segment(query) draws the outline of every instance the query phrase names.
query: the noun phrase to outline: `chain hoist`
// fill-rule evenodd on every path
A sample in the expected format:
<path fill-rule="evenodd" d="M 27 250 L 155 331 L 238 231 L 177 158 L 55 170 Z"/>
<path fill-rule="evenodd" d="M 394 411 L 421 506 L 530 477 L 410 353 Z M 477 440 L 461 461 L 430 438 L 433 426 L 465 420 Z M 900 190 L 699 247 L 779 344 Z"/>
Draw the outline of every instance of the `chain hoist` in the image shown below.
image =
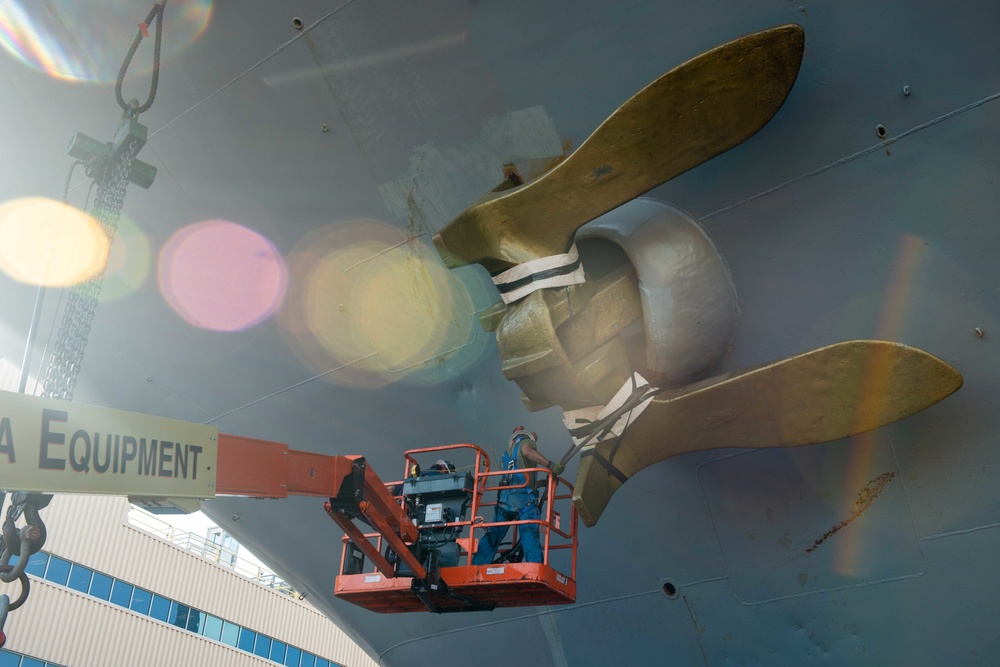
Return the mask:
<path fill-rule="evenodd" d="M 106 236 L 106 252 L 110 254 L 129 181 L 148 190 L 155 178 L 156 168 L 137 159 L 136 155 L 146 143 L 148 130 L 136 117 L 150 108 L 155 98 L 159 76 L 163 13 L 167 0 L 158 0 L 139 29 L 119 72 L 115 88 L 116 99 L 123 110 L 122 121 L 112 142 L 102 143 L 78 131 L 69 142 L 67 153 L 84 166 L 85 174 L 97 183 L 97 193 L 91 211 Z M 69 290 L 54 348 L 43 374 L 43 396 L 71 401 L 80 369 L 98 302 L 107 261 L 99 273 Z M 0 594 L 0 648 L 7 641 L 3 629 L 8 613 L 22 605 L 29 594 L 29 580 L 25 571 L 29 557 L 40 549 L 47 533 L 38 511 L 47 505 L 52 496 L 19 492 L 14 495 L 3 526 L 3 543 L 0 549 L 0 581 L 8 583 L 20 581 L 22 591 L 13 603 L 7 594 Z M 148 27 L 155 19 L 156 29 L 151 87 L 147 100 L 141 105 L 134 99 L 125 104 L 121 91 L 126 72 L 142 39 L 149 36 Z M 30 360 L 29 352 L 33 344 L 33 326 L 26 349 L 21 388 Z M 27 524 L 18 530 L 14 524 L 23 514 Z M 39 311 L 44 289 L 40 288 L 35 310 Z M 0 506 L 6 494 L 0 490 Z M 16 556 L 15 565 L 9 563 Z"/>
<path fill-rule="evenodd" d="M 44 396 L 66 400 L 71 400 L 94 317 L 104 276 L 104 267 L 100 272 L 83 283 L 73 287 L 68 294 L 59 331 L 43 382 Z M 109 251 L 116 232 L 130 171 L 136 154 L 143 144 L 133 140 L 122 152 L 111 168 L 103 167 L 93 208 L 93 216 L 99 223 L 106 237 Z M 95 161 L 84 162 L 90 176 Z"/>
<path fill-rule="evenodd" d="M 144 188 L 151 187 L 157 169 L 135 158 L 147 139 L 147 128 L 137 121 L 138 114 L 151 108 L 156 94 L 159 74 L 163 16 L 166 0 L 155 3 L 140 28 L 119 71 L 115 88 L 116 99 L 123 112 L 123 120 L 112 142 L 103 144 L 79 132 L 70 140 L 67 153 L 84 164 L 85 172 L 99 184 L 92 210 L 93 217 L 98 221 L 107 238 L 108 253 L 115 236 L 127 185 L 130 181 Z M 44 396 L 68 400 L 72 398 L 98 301 L 104 275 L 103 267 L 98 274 L 71 289 L 68 296 L 55 346 L 44 376 Z M 126 72 L 142 39 L 147 36 L 149 24 L 156 19 L 156 29 L 151 86 L 146 102 L 140 105 L 135 99 L 125 104 L 121 91 Z"/>

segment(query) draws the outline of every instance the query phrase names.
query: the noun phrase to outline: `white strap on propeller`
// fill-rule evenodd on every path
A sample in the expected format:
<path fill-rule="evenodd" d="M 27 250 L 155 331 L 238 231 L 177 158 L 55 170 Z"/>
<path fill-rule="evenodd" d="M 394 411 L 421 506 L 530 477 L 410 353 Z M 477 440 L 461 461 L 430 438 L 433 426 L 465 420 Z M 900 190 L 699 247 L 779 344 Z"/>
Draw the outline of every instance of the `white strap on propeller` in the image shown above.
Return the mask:
<path fill-rule="evenodd" d="M 523 298 L 532 292 L 545 288 L 562 287 L 585 283 L 584 271 L 575 243 L 567 253 L 540 258 L 523 263 L 492 277 L 493 282 L 497 287 L 505 304 L 510 304 Z"/>
<path fill-rule="evenodd" d="M 650 385 L 639 373 L 634 373 L 632 377 L 624 383 L 608 404 L 593 417 L 593 408 L 564 412 L 564 422 L 576 447 L 588 440 L 590 446 L 609 439 L 619 437 L 624 431 L 647 407 L 659 389 Z M 599 433 L 591 437 L 595 429 L 590 425 L 596 425 L 615 413 L 620 412 L 626 401 L 634 397 L 641 402 L 621 414 L 617 420 L 603 428 Z"/>

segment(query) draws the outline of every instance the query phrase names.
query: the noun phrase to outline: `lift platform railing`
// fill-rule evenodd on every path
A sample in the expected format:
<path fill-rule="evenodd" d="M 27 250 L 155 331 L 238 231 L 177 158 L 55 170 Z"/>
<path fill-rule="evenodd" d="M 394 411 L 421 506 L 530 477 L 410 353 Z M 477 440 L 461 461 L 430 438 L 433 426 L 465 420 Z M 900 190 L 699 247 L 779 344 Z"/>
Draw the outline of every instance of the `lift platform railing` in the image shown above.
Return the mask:
<path fill-rule="evenodd" d="M 531 524 L 539 525 L 544 565 L 551 565 L 550 553 L 554 551 L 569 551 L 569 577 L 576 578 L 578 536 L 576 507 L 572 502 L 573 485 L 544 468 L 529 468 L 512 471 L 491 471 L 489 455 L 478 446 L 468 443 L 408 450 L 404 455 L 407 477 L 402 480 L 386 482 L 385 487 L 405 511 L 408 497 L 402 492 L 405 482 L 415 478 L 410 474 L 418 465 L 426 476 L 429 466 L 420 464 L 433 456 L 444 459 L 453 454 L 468 456 L 471 449 L 473 462 L 470 466 L 459 467 L 451 474 L 460 475 L 470 470 L 475 482 L 471 491 L 469 518 L 416 526 L 418 532 L 425 529 L 451 529 L 461 536 L 455 539 L 463 551 L 462 564 L 471 566 L 480 536 L 491 526 L 506 526 L 510 528 L 510 544 L 516 544 L 518 527 Z M 481 515 L 484 510 L 491 513 L 496 506 L 500 491 L 527 487 L 528 483 L 500 485 L 500 479 L 512 472 L 545 477 L 545 485 L 539 487 L 540 518 L 528 520 L 489 521 Z M 340 567 L 341 574 L 386 573 L 374 563 L 366 570 L 348 561 L 353 551 L 349 544 L 364 539 L 369 545 L 360 551 L 367 553 L 376 552 L 385 557 L 387 544 L 379 532 L 359 533 L 352 535 L 344 535 Z M 492 492 L 497 494 L 494 500 L 483 502 L 484 495 Z"/>
<path fill-rule="evenodd" d="M 539 526 L 543 556 L 543 564 L 550 565 L 550 551 L 571 550 L 570 577 L 576 579 L 576 560 L 578 540 L 576 507 L 572 502 L 573 486 L 547 469 L 541 467 L 488 472 L 481 474 L 483 493 L 494 492 L 497 500 L 479 504 L 477 510 L 495 508 L 499 501 L 499 494 L 506 490 L 529 487 L 531 475 L 540 477 L 544 475 L 546 479 L 544 486 L 536 486 L 540 511 L 540 519 L 501 521 L 487 521 L 474 511 L 474 531 L 480 531 L 495 526 L 507 526 L 512 528 L 510 544 L 515 545 L 518 540 L 517 530 L 519 526 L 535 524 Z M 524 474 L 526 481 L 520 484 L 499 484 L 502 477 L 512 474 Z M 567 515 L 567 530 L 563 530 L 562 517 Z M 554 542 L 553 536 L 561 537 L 566 541 Z M 494 486 L 488 486 L 494 480 L 498 483 Z"/>
<path fill-rule="evenodd" d="M 489 472 L 491 463 L 488 454 L 481 448 L 473 444 L 463 443 L 408 450 L 404 454 L 406 465 L 403 476 L 409 476 L 413 465 L 419 466 L 418 455 L 422 458 L 427 455 L 428 460 L 434 454 L 438 455 L 443 459 L 449 451 L 460 455 L 470 450 L 475 454 L 475 461 L 471 468 L 477 479 L 482 475 Z"/>
<path fill-rule="evenodd" d="M 426 461 L 435 457 L 448 461 L 448 457 L 454 454 L 458 456 L 459 463 L 468 459 L 471 452 L 474 461 L 471 465 L 458 467 L 455 471 L 458 475 L 468 471 L 473 475 L 474 483 L 471 495 L 470 510 L 471 519 L 454 521 L 445 524 L 444 528 L 459 529 L 464 535 L 465 527 L 469 526 L 469 535 L 456 540 L 466 553 L 469 561 L 476 550 L 476 544 L 471 527 L 478 514 L 478 510 L 485 488 L 486 476 L 490 471 L 491 461 L 489 455 L 479 446 L 467 443 L 456 444 L 414 449 L 405 452 L 404 457 L 406 464 L 404 475 L 409 479 L 414 469 L 427 470 Z M 400 502 L 405 505 L 405 496 L 400 496 Z M 425 460 L 425 466 L 421 467 L 420 460 Z"/>
<path fill-rule="evenodd" d="M 488 454 L 478 446 L 470 444 L 454 444 L 409 450 L 404 453 L 405 466 L 403 479 L 384 483 L 385 488 L 393 497 L 403 512 L 407 511 L 407 496 L 403 492 L 405 482 L 419 479 L 414 470 L 423 471 L 423 475 L 436 474 L 425 459 L 444 458 L 453 454 L 464 455 L 467 460 L 471 451 L 473 462 L 470 466 L 462 467 L 460 474 L 470 470 L 474 481 L 470 502 L 473 517 L 483 492 L 482 475 L 489 472 L 490 462 Z M 391 577 L 383 568 L 378 567 L 379 562 L 388 559 L 387 543 L 382 532 L 352 533 L 345 531 L 340 569 L 341 574 L 361 574 L 356 563 L 349 562 L 357 555 L 355 549 L 368 556 L 374 551 L 379 554 L 379 558 L 368 558 L 375 567 L 367 570 L 370 574 L 376 571 Z M 471 533 L 472 519 L 465 519 L 443 523 L 437 522 L 432 526 L 415 525 L 417 533 L 423 528 L 448 529 L 456 530 L 460 534 L 465 534 L 467 527 Z M 476 544 L 468 537 L 459 537 L 456 541 L 465 552 L 474 553 Z M 421 566 L 417 574 L 421 577 L 426 573 Z M 406 558 L 409 554 L 404 555 L 396 553 L 395 558 Z M 363 539 L 367 544 L 360 544 Z"/>

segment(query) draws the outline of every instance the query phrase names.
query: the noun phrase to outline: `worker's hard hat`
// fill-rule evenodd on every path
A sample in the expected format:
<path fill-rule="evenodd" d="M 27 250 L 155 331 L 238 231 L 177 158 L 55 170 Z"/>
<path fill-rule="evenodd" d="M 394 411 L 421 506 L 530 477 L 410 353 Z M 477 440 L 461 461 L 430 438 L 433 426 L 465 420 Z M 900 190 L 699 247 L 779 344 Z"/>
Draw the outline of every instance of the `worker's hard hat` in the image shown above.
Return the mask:
<path fill-rule="evenodd" d="M 537 441 L 537 433 L 525 431 L 524 427 L 519 425 L 513 431 L 509 440 L 509 445 L 513 445 L 525 439 L 529 439 L 536 443 Z"/>
<path fill-rule="evenodd" d="M 449 461 L 443 459 L 439 459 L 431 466 L 431 470 L 446 472 L 455 472 L 455 466 Z"/>

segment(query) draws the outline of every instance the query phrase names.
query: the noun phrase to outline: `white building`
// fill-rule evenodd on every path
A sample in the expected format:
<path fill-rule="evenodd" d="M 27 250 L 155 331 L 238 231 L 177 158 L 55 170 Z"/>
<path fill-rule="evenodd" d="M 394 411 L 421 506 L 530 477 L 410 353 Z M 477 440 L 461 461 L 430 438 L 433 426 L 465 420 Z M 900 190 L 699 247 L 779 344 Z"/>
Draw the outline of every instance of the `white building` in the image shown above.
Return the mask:
<path fill-rule="evenodd" d="M 10 613 L 5 626 L 7 644 L 0 652 L 0 667 L 86 667 L 208 665 L 219 667 L 287 665 L 297 667 L 368 667 L 376 664 L 344 632 L 296 595 L 288 595 L 273 578 L 258 581 L 234 570 L 235 548 L 216 550 L 212 560 L 128 522 L 130 504 L 121 497 L 59 495 L 40 513 L 49 533 L 43 548 L 29 560 L 30 596 L 21 608 Z M 0 589 L 13 597 L 19 594 L 16 582 Z M 218 543 L 225 547 L 223 534 Z"/>

